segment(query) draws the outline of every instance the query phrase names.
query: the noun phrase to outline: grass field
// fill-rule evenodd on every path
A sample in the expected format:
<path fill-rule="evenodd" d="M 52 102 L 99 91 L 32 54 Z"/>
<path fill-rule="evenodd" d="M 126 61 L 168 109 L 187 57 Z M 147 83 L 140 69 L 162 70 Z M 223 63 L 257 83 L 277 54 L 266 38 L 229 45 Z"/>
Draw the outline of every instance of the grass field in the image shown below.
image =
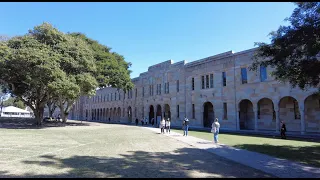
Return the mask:
<path fill-rule="evenodd" d="M 313 166 L 320 167 L 320 143 L 314 142 L 310 142 L 298 140 L 287 140 L 269 137 L 258 137 L 242 135 L 223 134 L 219 134 L 219 141 L 220 143 L 239 148 L 266 154 L 280 158 L 291 160 L 299 162 Z M 211 141 L 213 140 L 213 134 L 208 132 L 198 131 L 193 130 L 188 132 L 188 135 Z M 172 131 L 183 134 L 183 130 L 172 129 Z"/>
<path fill-rule="evenodd" d="M 191 147 L 184 143 L 178 142 L 172 138 L 163 136 L 137 126 L 133 126 L 84 122 L 70 121 L 66 124 L 56 123 L 50 123 L 46 124 L 40 128 L 32 125 L 33 121 L 21 120 L 10 120 L 0 121 L 0 178 L 13 178 L 20 177 L 37 178 L 41 177 L 48 178 L 72 178 L 77 177 L 82 178 L 86 177 L 91 178 L 111 177 L 116 178 L 163 178 L 174 177 L 187 178 L 208 177 L 206 178 L 217 177 L 235 178 L 237 177 L 250 178 L 273 177 L 273 176 L 263 172 L 223 158 L 202 150 Z"/>

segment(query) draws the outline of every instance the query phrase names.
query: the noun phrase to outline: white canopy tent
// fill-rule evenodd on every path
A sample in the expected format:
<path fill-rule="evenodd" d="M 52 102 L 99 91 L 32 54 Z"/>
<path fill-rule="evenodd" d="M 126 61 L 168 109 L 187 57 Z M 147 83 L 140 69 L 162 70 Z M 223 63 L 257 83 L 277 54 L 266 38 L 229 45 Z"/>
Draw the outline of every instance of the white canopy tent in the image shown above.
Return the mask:
<path fill-rule="evenodd" d="M 9 107 L 2 107 L 1 117 L 20 117 L 29 118 L 33 117 L 33 114 L 30 112 L 26 110 L 22 109 L 12 106 L 7 106 Z"/>

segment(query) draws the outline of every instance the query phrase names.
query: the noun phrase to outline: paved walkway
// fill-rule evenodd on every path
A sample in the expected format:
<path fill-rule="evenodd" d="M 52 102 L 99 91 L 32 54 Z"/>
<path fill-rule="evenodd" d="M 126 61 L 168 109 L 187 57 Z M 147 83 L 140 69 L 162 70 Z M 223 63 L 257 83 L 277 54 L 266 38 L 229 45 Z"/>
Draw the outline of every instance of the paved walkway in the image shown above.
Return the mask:
<path fill-rule="evenodd" d="M 271 174 L 280 178 L 320 178 L 320 168 L 318 168 L 307 166 L 291 161 L 277 158 L 263 154 L 235 148 L 222 144 L 217 145 L 210 141 L 190 136 L 186 137 L 178 133 L 172 132 L 169 134 L 165 134 L 165 135 L 190 145 L 197 148 L 202 149 L 225 158 L 245 165 L 262 171 Z M 146 127 L 142 127 L 159 133 L 161 132 L 159 128 Z"/>

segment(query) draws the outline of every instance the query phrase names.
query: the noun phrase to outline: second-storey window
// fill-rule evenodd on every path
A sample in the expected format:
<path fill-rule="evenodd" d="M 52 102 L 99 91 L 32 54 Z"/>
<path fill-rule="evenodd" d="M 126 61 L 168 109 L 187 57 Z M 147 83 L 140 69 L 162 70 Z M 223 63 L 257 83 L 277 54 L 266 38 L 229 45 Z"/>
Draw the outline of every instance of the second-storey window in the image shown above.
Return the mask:
<path fill-rule="evenodd" d="M 261 82 L 264 82 L 267 78 L 267 74 L 266 67 L 264 66 L 260 66 L 260 78 Z"/>
<path fill-rule="evenodd" d="M 206 75 L 206 88 L 209 88 L 209 75 Z"/>
<path fill-rule="evenodd" d="M 242 84 L 246 84 L 247 82 L 247 72 L 246 68 L 241 68 L 241 76 Z"/>
<path fill-rule="evenodd" d="M 213 85 L 214 81 L 213 78 L 213 74 L 210 74 L 210 88 L 213 88 L 214 84 Z"/>
<path fill-rule="evenodd" d="M 179 92 L 179 80 L 177 80 L 177 92 Z"/>
<path fill-rule="evenodd" d="M 205 81 L 204 76 L 201 76 L 201 83 L 202 81 L 201 85 L 202 89 L 205 89 Z"/>
<path fill-rule="evenodd" d="M 223 86 L 226 86 L 226 72 L 222 72 L 222 80 Z"/>
<path fill-rule="evenodd" d="M 194 78 L 192 78 L 192 90 L 194 90 Z"/>

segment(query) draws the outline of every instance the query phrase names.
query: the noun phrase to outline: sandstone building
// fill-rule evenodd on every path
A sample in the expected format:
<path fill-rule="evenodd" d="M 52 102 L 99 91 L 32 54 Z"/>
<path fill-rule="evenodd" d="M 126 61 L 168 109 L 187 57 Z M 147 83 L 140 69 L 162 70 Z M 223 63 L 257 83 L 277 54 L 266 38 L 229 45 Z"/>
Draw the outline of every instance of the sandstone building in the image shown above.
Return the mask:
<path fill-rule="evenodd" d="M 284 84 L 274 80 L 270 74 L 271 68 L 260 67 L 258 72 L 249 71 L 249 67 L 253 62 L 252 58 L 256 49 L 251 49 L 235 53 L 230 51 L 188 63 L 184 61 L 174 63 L 170 60 L 149 67 L 147 72 L 142 73 L 136 78 L 132 79 L 135 86 L 131 91 L 126 94 L 121 90 L 109 87 L 97 90 L 95 97 L 81 97 L 75 104 L 69 115 L 69 119 L 75 119 L 107 121 L 110 117 L 111 121 L 132 122 L 137 118 L 148 117 L 149 121 L 154 116 L 159 123 L 159 118 L 170 118 L 172 125 L 181 125 L 185 115 L 190 121 L 190 127 L 209 127 L 216 116 L 220 120 L 221 129 L 236 130 L 279 131 L 280 121 L 286 121 L 287 131 L 306 133 L 320 133 L 320 96 L 312 94 L 318 89 L 310 89 L 304 92 L 298 88 L 291 88 L 289 84 Z"/>

